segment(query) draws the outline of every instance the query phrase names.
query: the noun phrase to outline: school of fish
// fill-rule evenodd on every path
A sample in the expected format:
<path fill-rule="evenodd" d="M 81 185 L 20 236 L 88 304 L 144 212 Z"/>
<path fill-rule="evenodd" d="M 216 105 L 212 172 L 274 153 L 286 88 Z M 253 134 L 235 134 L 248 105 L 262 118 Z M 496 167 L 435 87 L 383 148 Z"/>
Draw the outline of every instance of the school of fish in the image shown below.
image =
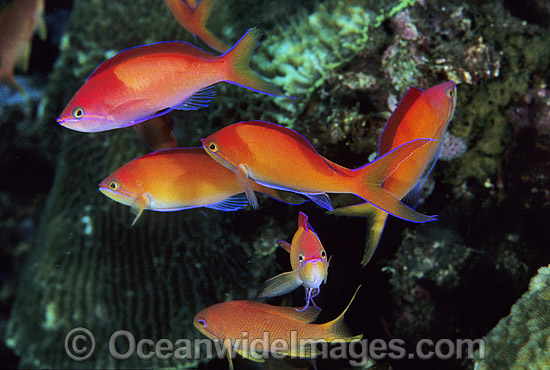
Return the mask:
<path fill-rule="evenodd" d="M 388 120 L 381 136 L 376 160 L 354 169 L 336 163 L 320 154 L 306 138 L 294 130 L 270 122 L 254 121 L 231 123 L 201 140 L 202 146 L 180 147 L 173 131 L 174 121 L 169 113 L 173 110 L 193 110 L 206 108 L 214 97 L 214 84 L 226 82 L 275 98 L 290 98 L 250 68 L 249 63 L 260 36 L 258 28 L 251 28 L 231 47 L 205 27 L 218 0 L 164 0 L 168 11 L 181 26 L 216 52 L 210 53 L 184 41 L 169 41 L 137 46 L 121 51 L 98 66 L 69 101 L 56 120 L 61 126 L 85 133 L 98 132 L 133 126 L 153 151 L 128 162 L 101 181 L 98 189 L 110 199 L 129 207 L 134 215 L 131 225 L 135 225 L 145 211 L 170 212 L 202 207 L 223 211 L 237 211 L 250 205 L 254 209 L 260 207 L 255 193 L 261 193 L 292 206 L 299 206 L 309 199 L 332 215 L 367 218 L 367 235 L 361 264 L 365 266 L 372 258 L 379 244 L 389 214 L 416 224 L 436 220 L 437 216 L 429 216 L 416 211 L 421 187 L 437 162 L 445 133 L 455 111 L 457 87 L 453 81 L 443 82 L 424 91 L 413 86 L 408 90 Z M 296 308 L 243 300 L 222 302 L 203 309 L 193 318 L 193 326 L 208 338 L 223 342 L 231 370 L 233 366 L 233 351 L 249 360 L 263 362 L 269 353 L 312 359 L 322 354 L 314 344 L 324 342 L 349 342 L 361 340 L 364 334 L 354 335 L 344 323 L 344 317 L 359 289 L 339 316 L 323 324 L 314 323 L 321 309 L 314 301 L 328 277 L 330 259 L 320 239 L 311 226 L 307 215 L 299 210 L 296 231 L 290 243 L 283 240 L 275 242 L 289 254 L 290 269 L 267 280 L 259 298 L 269 298 L 287 294 L 302 286 L 305 290 L 305 305 Z M 0 13 L 0 78 L 25 94 L 13 76 L 18 58 L 28 59 L 30 41 L 35 30 L 45 36 L 43 19 L 44 0 L 15 0 Z M 351 205 L 334 208 L 329 194 L 348 194 Z M 267 345 L 260 348 L 247 346 L 251 341 L 264 339 L 265 333 L 269 334 Z M 307 346 L 297 339 L 307 339 Z"/>

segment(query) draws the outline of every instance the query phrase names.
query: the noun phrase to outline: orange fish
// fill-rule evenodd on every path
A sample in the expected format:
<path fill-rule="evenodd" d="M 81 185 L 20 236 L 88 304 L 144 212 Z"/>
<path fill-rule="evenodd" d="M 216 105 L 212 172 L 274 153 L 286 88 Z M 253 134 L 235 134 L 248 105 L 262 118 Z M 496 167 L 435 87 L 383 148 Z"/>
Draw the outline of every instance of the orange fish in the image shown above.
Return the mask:
<path fill-rule="evenodd" d="M 431 139 L 420 139 L 403 145 L 375 161 L 355 170 L 351 170 L 330 161 L 320 155 L 304 137 L 292 130 L 275 124 L 257 121 L 234 123 L 201 140 L 205 149 L 215 160 L 234 171 L 249 201 L 254 208 L 258 205 L 250 184 L 250 179 L 268 187 L 299 193 L 308 197 L 322 207 L 332 210 L 332 205 L 324 193 L 351 193 L 396 216 L 414 222 L 423 222 L 435 220 L 436 216 L 427 216 L 419 213 L 402 203 L 380 185 L 395 169 L 398 165 L 416 149 L 427 143 Z"/>
<path fill-rule="evenodd" d="M 320 285 L 327 281 L 329 263 L 326 252 L 318 237 L 309 224 L 307 215 L 299 211 L 298 228 L 290 244 L 284 241 L 277 241 L 278 245 L 290 253 L 290 259 L 292 271 L 278 275 L 266 281 L 266 286 L 258 297 L 273 297 L 282 295 L 291 292 L 301 285 L 303 285 L 306 291 L 306 305 L 298 311 L 306 310 L 311 302 L 315 308 L 319 308 L 312 299 L 320 293 Z"/>
<path fill-rule="evenodd" d="M 381 137 L 379 147 L 379 156 L 383 156 L 390 151 L 406 142 L 420 138 L 430 138 L 435 140 L 418 149 L 408 158 L 403 161 L 399 166 L 382 184 L 383 188 L 401 200 L 404 196 L 413 207 L 417 206 L 420 189 L 438 159 L 442 143 L 442 138 L 455 111 L 456 93 L 456 87 L 454 81 L 450 81 L 435 86 L 425 91 L 413 87 L 409 89 L 388 121 Z M 369 221 L 366 245 L 362 262 L 363 266 L 369 262 L 376 249 L 383 231 L 388 214 L 382 210 L 374 207 L 367 203 L 338 208 L 329 214 L 368 217 Z"/>
<path fill-rule="evenodd" d="M 203 0 L 197 5 L 195 0 L 165 0 L 165 2 L 173 16 L 183 28 L 199 38 L 212 48 L 222 53 L 227 51 L 230 48 L 209 31 L 206 27 L 207 21 L 215 4 L 219 0 Z"/>
<path fill-rule="evenodd" d="M 192 148 L 170 149 L 159 151 L 136 158 L 124 165 L 102 181 L 99 185 L 99 190 L 108 197 L 120 203 L 130 206 L 135 216 L 132 225 L 139 219 L 144 209 L 164 212 L 181 210 L 199 207 L 205 207 L 225 211 L 233 211 L 243 208 L 247 203 L 246 199 L 242 194 L 242 189 L 236 179 L 233 172 L 218 164 L 209 157 L 200 147 Z M 258 184 L 253 184 L 254 189 L 281 201 L 293 204 L 301 204 L 304 199 L 298 199 L 295 194 L 264 187 Z"/>
<path fill-rule="evenodd" d="M 313 343 L 341 341 L 349 342 L 362 339 L 362 334 L 353 336 L 345 324 L 344 316 L 356 296 L 358 288 L 348 305 L 340 315 L 333 320 L 323 324 L 311 324 L 317 317 L 320 311 L 312 307 L 303 311 L 290 307 L 282 307 L 244 300 L 219 303 L 209 307 L 196 314 L 193 321 L 195 327 L 202 333 L 210 339 L 223 341 L 231 369 L 233 369 L 231 348 L 245 358 L 262 363 L 270 352 L 304 358 L 313 358 L 321 354 Z"/>
<path fill-rule="evenodd" d="M 18 90 L 23 94 L 25 93 L 21 86 L 16 82 L 14 75 L 14 70 L 18 61 L 22 59 L 21 68 L 26 72 L 28 68 L 28 62 L 30 55 L 31 42 L 34 32 L 38 29 L 39 36 L 44 40 L 46 36 L 46 27 L 43 19 L 44 5 L 44 0 L 15 0 L 8 5 L 0 14 L 0 80 L 5 80 Z"/>
<path fill-rule="evenodd" d="M 214 95 L 211 85 L 224 81 L 272 96 L 285 96 L 279 89 L 261 78 L 247 65 L 260 36 L 259 29 L 252 28 L 228 51 L 220 57 L 215 56 L 185 42 L 162 42 L 136 47 L 122 51 L 98 66 L 72 98 L 57 120 L 63 126 L 82 132 L 98 132 L 133 125 L 166 113 L 174 109 L 195 110 L 207 106 Z"/>
<path fill-rule="evenodd" d="M 168 113 L 137 124 L 133 126 L 136 130 L 146 141 L 153 151 L 167 149 L 173 149 L 178 148 L 177 140 L 173 132 L 174 121 L 169 112 Z"/>

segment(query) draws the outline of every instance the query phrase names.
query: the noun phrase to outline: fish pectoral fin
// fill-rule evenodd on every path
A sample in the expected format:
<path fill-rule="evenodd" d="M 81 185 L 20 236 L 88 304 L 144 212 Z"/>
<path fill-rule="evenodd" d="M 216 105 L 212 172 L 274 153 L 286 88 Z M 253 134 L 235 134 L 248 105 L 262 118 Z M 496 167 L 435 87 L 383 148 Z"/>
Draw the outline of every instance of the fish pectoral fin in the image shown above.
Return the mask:
<path fill-rule="evenodd" d="M 209 86 L 199 90 L 180 104 L 174 107 L 174 109 L 181 110 L 196 110 L 207 107 L 212 99 L 214 98 L 215 94 L 215 89 L 211 86 Z"/>
<path fill-rule="evenodd" d="M 120 114 L 118 112 L 126 111 L 130 110 L 134 112 L 137 116 L 142 117 L 138 120 L 134 120 L 129 124 L 124 126 L 136 124 L 166 113 L 168 111 L 163 110 L 161 114 L 151 113 L 154 110 L 149 99 L 131 99 L 133 100 L 128 100 L 116 107 L 108 113 L 112 116 L 116 117 Z"/>
<path fill-rule="evenodd" d="M 285 241 L 279 240 L 275 242 L 277 243 L 276 244 L 282 248 L 289 253 L 291 252 L 291 244 Z"/>
<path fill-rule="evenodd" d="M 150 203 L 150 199 L 147 195 L 143 194 L 142 194 L 138 197 L 137 197 L 131 205 L 131 213 L 135 215 L 135 217 L 131 225 L 132 226 L 134 226 L 140 217 L 143 211 Z"/>
<path fill-rule="evenodd" d="M 307 197 L 311 200 L 316 204 L 323 208 L 328 209 L 326 210 L 333 211 L 334 209 L 332 203 L 329 196 L 325 193 L 316 194 L 308 193 L 300 193 Z"/>
<path fill-rule="evenodd" d="M 248 203 L 248 201 L 244 194 L 238 194 L 221 201 L 204 207 L 223 211 L 236 211 L 241 209 L 245 207 Z"/>
<path fill-rule="evenodd" d="M 237 177 L 239 183 L 243 189 L 248 201 L 254 209 L 258 209 L 258 202 L 251 185 L 249 178 L 249 172 L 247 167 L 243 164 L 239 164 L 236 169 L 236 173 Z"/>
<path fill-rule="evenodd" d="M 273 297 L 282 295 L 290 292 L 294 290 L 299 287 L 302 283 L 299 279 L 297 271 L 292 271 L 283 273 L 267 280 L 263 291 L 259 295 L 260 298 Z"/>

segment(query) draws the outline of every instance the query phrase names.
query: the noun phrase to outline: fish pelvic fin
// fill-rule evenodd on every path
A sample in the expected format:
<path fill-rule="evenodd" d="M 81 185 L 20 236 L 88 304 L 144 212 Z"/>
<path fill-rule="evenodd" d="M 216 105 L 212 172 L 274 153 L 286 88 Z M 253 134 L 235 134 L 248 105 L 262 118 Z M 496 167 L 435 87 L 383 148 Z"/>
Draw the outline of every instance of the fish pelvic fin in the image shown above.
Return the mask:
<path fill-rule="evenodd" d="M 254 50 L 260 38 L 261 34 L 258 28 L 250 28 L 246 33 L 234 46 L 221 56 L 227 63 L 227 69 L 226 76 L 224 80 L 229 83 L 235 84 L 263 94 L 278 97 L 286 97 L 282 91 L 278 88 L 265 80 L 250 68 L 249 63 Z"/>
<path fill-rule="evenodd" d="M 249 178 L 248 174 L 248 170 L 245 165 L 241 164 L 237 167 L 236 172 L 237 178 L 249 202 L 253 209 L 258 209 L 258 203 L 257 198 L 252 188 Z"/>
<path fill-rule="evenodd" d="M 434 221 L 438 216 L 430 216 L 419 213 L 412 208 L 406 205 L 393 195 L 382 187 L 383 181 L 395 171 L 402 161 L 410 155 L 417 149 L 434 140 L 430 139 L 417 139 L 406 143 L 396 148 L 375 161 L 353 171 L 358 177 L 357 186 L 355 194 L 359 196 L 376 207 L 399 218 L 409 221 L 419 223 Z"/>
<path fill-rule="evenodd" d="M 328 322 L 324 324 L 319 325 L 328 331 L 328 335 L 326 339 L 328 342 L 335 340 L 349 342 L 362 339 L 363 334 L 358 335 L 354 336 L 350 331 L 344 321 L 344 317 L 347 311 L 351 305 L 355 298 L 357 293 L 361 287 L 359 285 L 347 306 L 340 315 L 333 320 Z"/>
<path fill-rule="evenodd" d="M 370 261 L 376 250 L 379 244 L 382 233 L 383 232 L 388 215 L 389 214 L 375 207 L 369 203 L 363 203 L 359 204 L 338 208 L 331 212 L 326 213 L 338 216 L 342 216 L 363 217 L 367 218 L 367 234 L 363 258 L 361 263 L 364 267 Z"/>
<path fill-rule="evenodd" d="M 195 8 L 191 13 L 192 21 L 194 24 L 194 30 L 196 35 L 209 46 L 214 49 L 222 53 L 226 52 L 230 47 L 218 38 L 206 28 L 206 24 L 211 13 L 213 8 L 218 1 L 219 0 L 202 0 Z"/>
<path fill-rule="evenodd" d="M 137 197 L 131 205 L 131 213 L 135 215 L 135 217 L 131 225 L 132 226 L 134 226 L 142 214 L 144 209 L 150 204 L 150 199 L 147 195 L 143 194 L 142 194 L 138 197 Z"/>
<path fill-rule="evenodd" d="M 275 297 L 286 294 L 294 290 L 300 286 L 301 282 L 298 277 L 298 271 L 291 271 L 289 272 L 283 273 L 269 279 L 265 282 L 265 286 L 263 291 L 259 294 L 259 298 Z"/>

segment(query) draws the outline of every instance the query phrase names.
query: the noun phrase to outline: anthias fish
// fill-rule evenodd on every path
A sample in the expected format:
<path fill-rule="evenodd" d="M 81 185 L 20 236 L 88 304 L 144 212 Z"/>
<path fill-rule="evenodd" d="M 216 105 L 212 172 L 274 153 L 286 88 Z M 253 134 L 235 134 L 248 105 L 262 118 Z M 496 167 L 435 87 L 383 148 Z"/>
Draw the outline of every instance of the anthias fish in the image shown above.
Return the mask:
<path fill-rule="evenodd" d="M 357 290 L 348 305 L 340 315 L 333 320 L 323 324 L 311 324 L 317 317 L 320 311 L 312 307 L 300 312 L 292 307 L 282 307 L 244 300 L 219 303 L 209 307 L 196 314 L 193 323 L 198 330 L 210 339 L 223 341 L 231 368 L 233 368 L 230 347 L 242 356 L 253 361 L 263 362 L 266 353 L 275 353 L 304 358 L 313 358 L 321 354 L 311 343 L 339 341 L 349 342 L 362 339 L 362 335 L 353 336 L 344 322 L 344 316 L 356 296 Z M 263 340 L 267 341 L 257 348 L 249 345 Z"/>
<path fill-rule="evenodd" d="M 175 136 L 173 132 L 174 121 L 170 113 L 168 113 L 161 116 L 155 117 L 149 120 L 137 124 L 133 126 L 138 133 L 143 137 L 151 149 L 155 151 L 166 149 L 174 149 L 179 147 Z"/>
<path fill-rule="evenodd" d="M 195 0 L 164 0 L 167 6 L 174 17 L 182 27 L 200 39 L 212 48 L 220 52 L 225 52 L 230 48 L 220 40 L 206 28 L 206 24 L 213 8 L 218 0 L 203 0 L 197 5 Z"/>
<path fill-rule="evenodd" d="M 439 156 L 442 143 L 442 138 L 454 113 L 456 98 L 456 86 L 452 80 L 432 87 L 425 91 L 412 87 L 406 93 L 388 121 L 381 137 L 379 147 L 379 156 L 382 156 L 406 142 L 420 138 L 430 138 L 435 140 L 418 149 L 409 157 L 402 162 L 399 166 L 383 183 L 382 187 L 400 199 L 405 198 L 406 202 L 415 207 L 418 202 L 420 188 L 433 168 Z M 366 203 L 339 208 L 330 213 L 337 215 L 368 217 L 368 229 L 366 245 L 362 262 L 363 266 L 370 261 L 377 247 L 387 219 L 387 213 Z"/>
<path fill-rule="evenodd" d="M 242 193 L 242 189 L 235 177 L 233 172 L 213 161 L 200 147 L 190 148 L 171 149 L 159 151 L 139 157 L 127 163 L 105 179 L 99 185 L 99 190 L 108 197 L 118 202 L 131 207 L 132 212 L 136 215 L 132 225 L 138 220 L 144 209 L 167 212 L 199 207 L 205 207 L 225 211 L 234 211 L 242 208 L 247 205 L 247 200 Z M 297 198 L 295 194 L 264 187 L 258 184 L 253 184 L 254 191 L 258 191 L 284 202 L 292 204 L 299 204 L 304 200 Z"/>
<path fill-rule="evenodd" d="M 81 132 L 93 132 L 104 131 L 133 125 L 166 113 L 174 109 L 193 110 L 207 106 L 214 95 L 211 85 L 223 81 L 238 85 L 267 95 L 283 97 L 283 93 L 276 87 L 264 80 L 249 67 L 249 61 L 260 36 L 259 30 L 252 27 L 231 49 L 221 56 L 217 57 L 185 42 L 161 42 L 132 48 L 120 52 L 97 67 L 67 105 L 57 120 L 61 125 Z"/>
<path fill-rule="evenodd" d="M 46 36 L 46 27 L 43 19 L 44 5 L 44 0 L 15 0 L 8 5 L 0 14 L 0 79 L 7 82 L 24 94 L 24 91 L 16 81 L 14 75 L 14 71 L 19 59 L 21 62 L 21 69 L 26 72 L 28 68 L 28 62 L 30 55 L 32 37 L 36 29 L 43 40 Z"/>
<path fill-rule="evenodd" d="M 404 204 L 381 186 L 382 181 L 392 173 L 397 166 L 415 150 L 427 143 L 431 139 L 419 139 L 405 144 L 393 150 L 375 161 L 355 170 L 351 170 L 332 162 L 321 156 L 305 138 L 293 130 L 275 124 L 259 121 L 251 121 L 232 124 L 201 140 L 204 148 L 215 160 L 234 171 L 249 201 L 253 207 L 258 205 L 251 187 L 250 179 L 265 186 L 303 194 L 321 206 L 329 210 L 333 209 L 331 204 L 325 193 L 351 193 L 395 216 L 414 222 L 423 222 L 435 220 L 436 216 L 427 216 L 419 213 Z"/>
<path fill-rule="evenodd" d="M 282 295 L 291 292 L 301 285 L 306 289 L 306 305 L 298 311 L 306 310 L 311 302 L 315 308 L 319 308 L 312 299 L 320 293 L 320 285 L 327 281 L 329 263 L 326 252 L 317 235 L 309 224 L 307 215 L 299 211 L 298 228 L 290 244 L 284 241 L 277 241 L 277 243 L 289 253 L 292 271 L 280 274 L 266 281 L 265 289 L 260 293 L 259 297 L 273 297 Z"/>

